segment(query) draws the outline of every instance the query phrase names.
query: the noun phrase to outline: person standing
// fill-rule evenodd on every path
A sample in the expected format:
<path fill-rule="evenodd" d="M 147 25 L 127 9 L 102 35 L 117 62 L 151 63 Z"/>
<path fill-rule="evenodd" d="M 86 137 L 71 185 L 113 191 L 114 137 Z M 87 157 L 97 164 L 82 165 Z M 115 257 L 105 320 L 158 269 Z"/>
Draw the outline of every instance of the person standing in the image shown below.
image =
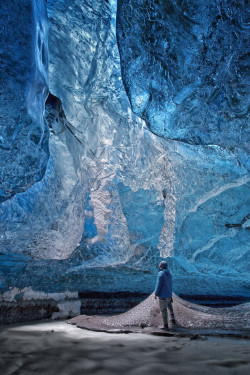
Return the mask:
<path fill-rule="evenodd" d="M 163 323 L 164 325 L 159 328 L 168 329 L 168 310 L 169 310 L 171 317 L 172 325 L 176 324 L 173 308 L 172 303 L 173 302 L 172 297 L 172 276 L 169 270 L 168 269 L 168 265 L 165 261 L 161 261 L 159 265 L 159 270 L 156 283 L 155 292 L 155 298 L 156 300 L 158 296 L 160 309 L 162 315 Z"/>

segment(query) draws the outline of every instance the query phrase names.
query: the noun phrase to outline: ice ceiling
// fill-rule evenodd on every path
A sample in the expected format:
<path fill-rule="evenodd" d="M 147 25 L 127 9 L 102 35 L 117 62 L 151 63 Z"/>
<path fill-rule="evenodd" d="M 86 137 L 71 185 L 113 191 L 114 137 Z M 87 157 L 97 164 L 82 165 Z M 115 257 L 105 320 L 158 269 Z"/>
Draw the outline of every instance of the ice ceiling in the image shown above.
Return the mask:
<path fill-rule="evenodd" d="M 0 205 L 0 285 L 2 293 L 14 287 L 50 292 L 86 290 L 128 290 L 152 292 L 157 264 L 160 258 L 168 258 L 174 276 L 176 293 L 247 294 L 250 289 L 249 137 L 247 83 L 247 38 L 246 1 L 215 0 L 211 1 L 189 0 L 47 0 L 13 0 L 0 3 L 1 40 L 0 57 L 1 114 L 0 145 L 1 154 Z"/>

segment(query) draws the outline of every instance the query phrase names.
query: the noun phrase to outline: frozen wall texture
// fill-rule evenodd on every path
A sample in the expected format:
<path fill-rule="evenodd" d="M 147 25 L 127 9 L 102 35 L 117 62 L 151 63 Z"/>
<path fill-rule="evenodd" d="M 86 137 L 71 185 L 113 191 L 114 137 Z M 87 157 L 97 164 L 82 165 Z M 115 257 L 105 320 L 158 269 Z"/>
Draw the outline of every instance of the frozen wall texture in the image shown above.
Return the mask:
<path fill-rule="evenodd" d="M 250 133 L 247 118 L 249 104 L 248 95 L 248 66 L 247 59 L 248 51 L 247 2 L 243 0 L 239 1 L 217 0 L 210 1 L 190 0 L 173 1 L 169 0 L 118 0 L 117 34 L 121 59 L 121 66 L 124 83 L 133 111 L 143 118 L 154 133 L 164 137 L 195 144 L 215 144 L 225 146 L 239 146 L 249 150 Z"/>
<path fill-rule="evenodd" d="M 48 29 L 46 9 L 43 1 L 37 0 L 12 0 L 0 2 L 0 22 L 1 26 L 0 35 L 1 39 L 0 56 L 0 79 L 1 85 L 0 106 L 1 110 L 0 117 L 0 148 L 1 152 L 0 165 L 0 198 L 1 202 L 14 196 L 15 194 L 26 190 L 43 177 L 48 159 L 48 131 L 44 119 L 44 103 L 48 93 Z"/>
<path fill-rule="evenodd" d="M 7 169 L 13 193 L 3 192 L 3 199 L 10 198 L 0 204 L 0 283 L 3 301 L 10 303 L 25 302 L 28 290 L 30 299 L 47 292 L 47 298 L 57 300 L 66 291 L 74 292 L 87 290 L 112 291 L 124 290 L 150 293 L 153 289 L 158 261 L 167 257 L 174 276 L 175 293 L 222 294 L 248 295 L 250 290 L 249 239 L 250 222 L 249 209 L 249 148 L 248 144 L 245 49 L 246 32 L 244 2 L 208 2 L 135 1 L 114 1 L 57 0 L 13 2 L 0 6 L 1 15 L 18 36 L 9 40 L 11 59 L 1 51 L 2 92 L 1 111 L 5 116 L 1 130 L 7 128 L 1 151 L 2 172 Z M 40 133 L 39 141 L 33 142 L 29 136 Z M 49 51 L 49 94 L 47 75 L 47 59 Z M 47 15 L 49 24 L 48 47 L 46 43 Z M 49 150 L 46 145 L 49 131 Z M 16 16 L 21 20 L 17 27 Z"/>

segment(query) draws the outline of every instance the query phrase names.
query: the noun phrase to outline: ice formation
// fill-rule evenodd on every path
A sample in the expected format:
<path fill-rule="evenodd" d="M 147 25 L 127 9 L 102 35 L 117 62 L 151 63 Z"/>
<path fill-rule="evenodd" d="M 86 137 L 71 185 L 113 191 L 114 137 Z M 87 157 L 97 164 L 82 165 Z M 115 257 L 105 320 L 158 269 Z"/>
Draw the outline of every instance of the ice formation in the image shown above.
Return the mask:
<path fill-rule="evenodd" d="M 0 146 L 1 151 L 0 166 L 0 203 L 27 189 L 38 181 L 42 179 L 45 171 L 48 159 L 48 141 L 49 133 L 44 118 L 44 103 L 48 93 L 48 28 L 45 4 L 41 1 L 27 1 L 21 2 L 12 0 L 1 4 L 0 12 L 1 32 L 0 68 L 1 90 L 0 101 L 1 115 Z"/>
<path fill-rule="evenodd" d="M 246 67 L 246 24 L 243 0 L 236 3 L 225 1 L 200 2 L 196 0 L 172 2 L 173 1 L 116 0 L 25 0 L 21 3 L 13 0 L 0 4 L 0 16 L 3 21 L 1 55 L 1 155 L 0 288 L 8 296 L 10 288 L 26 288 L 45 293 L 75 292 L 79 290 L 130 290 L 150 293 L 153 289 L 159 258 L 167 258 L 175 278 L 175 293 L 222 294 L 248 295 L 250 290 L 249 239 L 250 222 L 249 209 L 249 128 L 247 124 Z"/>
<path fill-rule="evenodd" d="M 240 145 L 249 151 L 249 128 L 247 118 L 249 103 L 247 96 L 248 87 L 247 76 L 248 33 L 247 22 L 246 1 L 215 0 L 211 1 L 187 0 L 182 1 L 162 0 L 152 1 L 144 0 L 118 0 L 117 34 L 121 59 L 122 77 L 134 112 L 146 120 L 147 124 L 154 133 L 164 137 L 179 140 L 193 144 L 210 144 L 231 147 Z"/>

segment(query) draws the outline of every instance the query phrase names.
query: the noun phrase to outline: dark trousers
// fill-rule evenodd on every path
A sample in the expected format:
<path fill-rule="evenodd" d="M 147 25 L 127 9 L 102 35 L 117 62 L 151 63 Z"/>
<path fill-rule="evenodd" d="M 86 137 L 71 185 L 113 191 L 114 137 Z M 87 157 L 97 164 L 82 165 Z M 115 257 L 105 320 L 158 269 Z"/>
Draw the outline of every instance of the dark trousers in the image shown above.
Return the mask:
<path fill-rule="evenodd" d="M 175 321 L 175 318 L 172 303 L 172 299 L 170 298 L 159 298 L 159 302 L 160 310 L 162 315 L 164 326 L 168 326 L 168 309 L 169 311 L 171 316 L 172 322 Z"/>

